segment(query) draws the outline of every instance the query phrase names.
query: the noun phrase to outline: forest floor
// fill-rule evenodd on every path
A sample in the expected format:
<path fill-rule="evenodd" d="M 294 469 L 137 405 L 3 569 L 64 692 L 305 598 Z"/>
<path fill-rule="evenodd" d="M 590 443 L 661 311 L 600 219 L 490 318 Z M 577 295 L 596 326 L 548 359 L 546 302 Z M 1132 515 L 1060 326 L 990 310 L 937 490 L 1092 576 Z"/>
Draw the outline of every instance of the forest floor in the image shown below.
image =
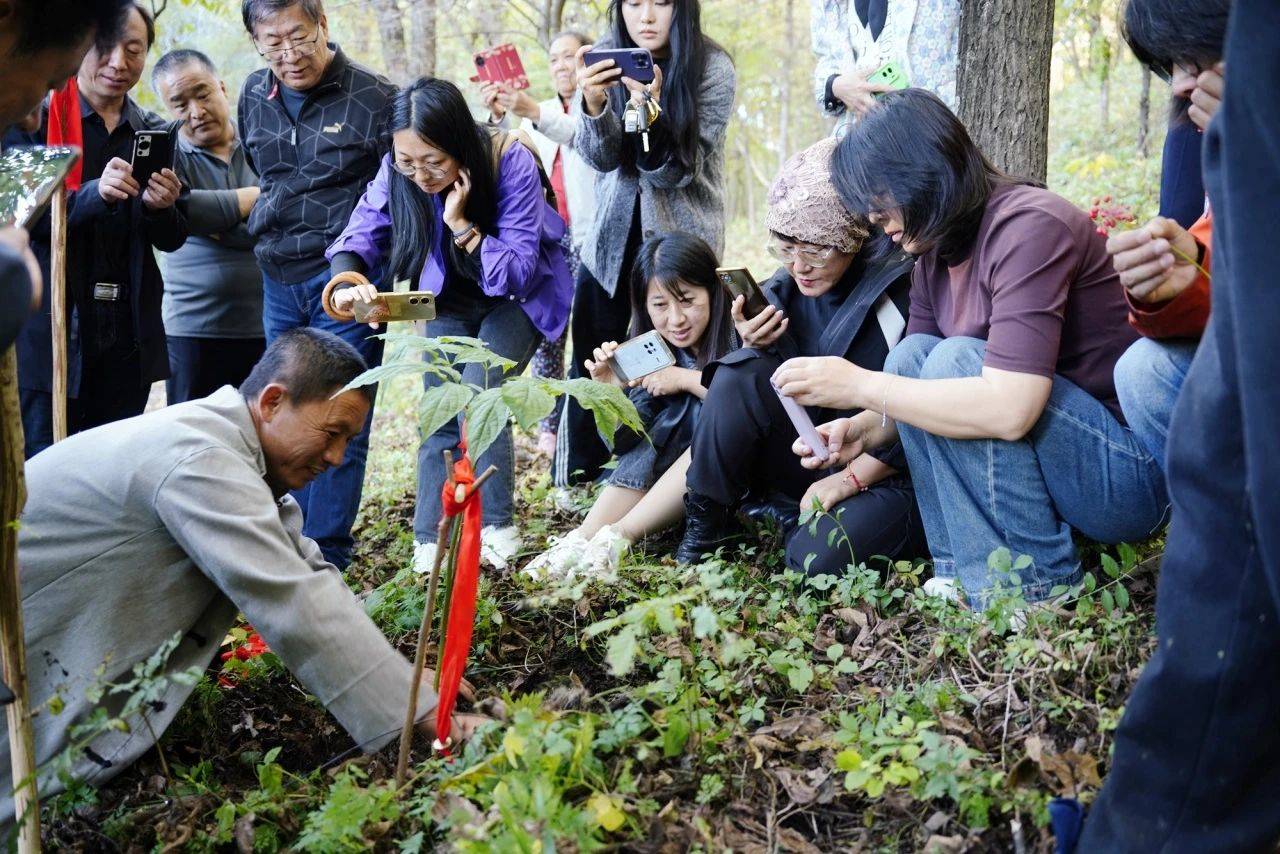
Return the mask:
<path fill-rule="evenodd" d="M 394 744 L 376 756 L 359 756 L 341 727 L 268 655 L 206 674 L 160 747 L 101 790 L 78 787 L 44 804 L 44 842 L 51 848 L 97 850 L 518 851 L 1052 851 L 1045 806 L 1054 795 L 1093 797 L 1125 699 L 1150 650 L 1156 543 L 1104 550 L 1084 545 L 1087 581 L 1018 632 L 1009 627 L 1018 594 L 983 615 L 925 597 L 919 589 L 927 569 L 907 563 L 809 579 L 784 571 L 777 541 L 764 532 L 742 549 L 695 570 L 673 565 L 670 536 L 634 552 L 616 577 L 548 588 L 515 573 L 483 575 L 469 678 L 477 689 L 480 709 L 499 719 L 447 762 L 418 743 L 411 781 L 401 793 L 393 789 Z M 384 390 L 349 582 L 379 626 L 411 657 L 425 598 L 423 579 L 410 571 L 415 460 L 414 392 L 403 384 Z M 548 500 L 547 465 L 522 439 L 518 451 L 520 505 L 531 558 L 544 539 L 575 523 Z M 997 554 L 992 561 L 1016 574 L 1017 562 Z"/>

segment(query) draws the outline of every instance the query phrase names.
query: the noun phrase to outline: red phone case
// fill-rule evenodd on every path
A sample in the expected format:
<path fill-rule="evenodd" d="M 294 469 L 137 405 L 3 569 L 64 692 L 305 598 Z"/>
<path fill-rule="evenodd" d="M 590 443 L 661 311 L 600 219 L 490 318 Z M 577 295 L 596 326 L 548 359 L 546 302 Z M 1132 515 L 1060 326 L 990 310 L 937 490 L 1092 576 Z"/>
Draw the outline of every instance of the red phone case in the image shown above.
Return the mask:
<path fill-rule="evenodd" d="M 475 54 L 474 58 L 477 75 L 470 78 L 472 82 L 489 82 L 505 84 L 516 90 L 524 90 L 529 88 L 530 84 L 516 48 L 513 44 L 506 43 Z"/>

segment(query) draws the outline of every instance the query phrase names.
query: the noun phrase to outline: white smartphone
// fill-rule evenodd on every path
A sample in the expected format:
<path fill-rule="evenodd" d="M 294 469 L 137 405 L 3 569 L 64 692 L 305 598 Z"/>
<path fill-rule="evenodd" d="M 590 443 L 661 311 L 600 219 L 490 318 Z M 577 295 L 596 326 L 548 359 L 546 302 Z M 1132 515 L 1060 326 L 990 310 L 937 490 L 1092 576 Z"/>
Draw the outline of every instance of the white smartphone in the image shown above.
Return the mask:
<path fill-rule="evenodd" d="M 651 330 L 620 345 L 608 362 L 615 375 L 625 384 L 641 378 L 675 364 L 675 358 L 666 342 L 656 330 Z"/>
<path fill-rule="evenodd" d="M 774 391 L 778 396 L 786 412 L 797 431 L 798 435 L 812 451 L 814 456 L 820 461 L 825 462 L 829 459 L 830 455 L 826 442 L 817 431 L 807 411 L 791 397 L 785 395 L 774 386 Z"/>

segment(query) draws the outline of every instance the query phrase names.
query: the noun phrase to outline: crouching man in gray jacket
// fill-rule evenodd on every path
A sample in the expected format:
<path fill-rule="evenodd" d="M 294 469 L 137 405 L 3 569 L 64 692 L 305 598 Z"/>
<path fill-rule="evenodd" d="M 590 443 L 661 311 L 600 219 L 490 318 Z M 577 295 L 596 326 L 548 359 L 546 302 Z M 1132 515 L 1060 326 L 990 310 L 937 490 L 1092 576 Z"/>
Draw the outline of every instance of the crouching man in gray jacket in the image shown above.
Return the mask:
<path fill-rule="evenodd" d="M 367 367 L 355 349 L 331 333 L 305 328 L 285 332 L 274 341 L 238 391 L 228 385 L 210 396 L 75 435 L 37 455 L 27 464 L 28 501 L 20 524 L 19 557 L 37 760 L 42 768 L 72 742 L 71 728 L 94 711 L 85 691 L 102 682 L 122 682 L 167 639 L 182 636 L 165 669 L 169 674 L 209 664 L 241 611 L 306 689 L 317 697 L 364 750 L 378 750 L 399 734 L 407 709 L 412 665 L 387 642 L 314 542 L 302 535 L 299 505 L 287 494 L 341 463 L 348 443 L 362 428 L 372 402 L 369 388 L 334 395 Z M 74 775 L 96 785 L 106 781 L 142 755 L 173 720 L 193 686 L 171 680 L 165 696 L 126 732 L 112 731 L 96 738 L 75 762 Z M 0 826 L 13 819 L 8 738 L 0 754 Z M 433 737 L 436 696 L 424 685 L 418 701 L 422 732 Z M 454 731 L 464 738 L 482 718 L 458 715 Z M 41 773 L 41 795 L 61 790 L 62 783 Z M 102 703 L 113 716 L 125 698 L 108 696 Z"/>

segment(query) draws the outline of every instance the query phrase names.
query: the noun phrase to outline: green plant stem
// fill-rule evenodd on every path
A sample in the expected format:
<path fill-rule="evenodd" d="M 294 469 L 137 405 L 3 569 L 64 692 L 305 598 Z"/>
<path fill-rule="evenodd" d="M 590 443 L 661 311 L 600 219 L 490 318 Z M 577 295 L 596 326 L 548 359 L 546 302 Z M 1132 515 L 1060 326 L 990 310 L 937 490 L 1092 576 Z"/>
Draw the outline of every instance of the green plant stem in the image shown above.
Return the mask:
<path fill-rule="evenodd" d="M 1191 264 L 1200 274 L 1204 276 L 1207 281 L 1211 281 L 1211 276 L 1208 270 L 1207 270 L 1193 258 L 1183 252 L 1170 242 L 1170 249 L 1175 255 L 1187 263 Z"/>

